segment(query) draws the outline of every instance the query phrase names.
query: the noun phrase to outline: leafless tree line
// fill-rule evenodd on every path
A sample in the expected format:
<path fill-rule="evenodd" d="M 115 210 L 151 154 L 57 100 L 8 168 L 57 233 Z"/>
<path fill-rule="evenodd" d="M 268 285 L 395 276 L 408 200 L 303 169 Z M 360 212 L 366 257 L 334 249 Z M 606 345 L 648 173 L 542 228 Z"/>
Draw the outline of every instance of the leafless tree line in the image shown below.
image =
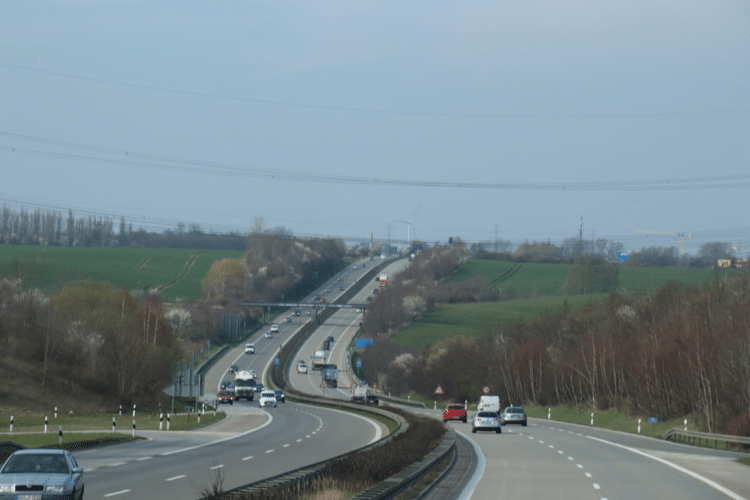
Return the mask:
<path fill-rule="evenodd" d="M 66 383 L 72 383 L 87 391 L 97 392 L 115 401 L 126 403 L 158 394 L 169 381 L 174 363 L 179 360 L 177 339 L 173 335 L 170 322 L 165 321 L 161 298 L 153 295 L 138 299 L 125 290 L 119 290 L 106 283 L 85 281 L 68 283 L 56 296 L 47 297 L 33 287 L 33 269 L 27 264 L 17 261 L 12 276 L 0 282 L 0 356 L 13 356 L 35 366 L 39 385 L 59 388 Z"/>
<path fill-rule="evenodd" d="M 478 339 L 456 338 L 420 351 L 376 341 L 375 346 L 363 354 L 363 362 L 368 380 L 378 380 L 382 389 L 405 393 L 411 392 L 430 397 L 439 383 L 451 400 L 478 400 L 482 386 L 488 386 L 507 404 L 567 404 L 582 410 L 616 408 L 669 419 L 692 414 L 708 432 L 750 432 L 750 273 L 739 271 L 733 277 L 718 278 L 700 289 L 671 282 L 652 295 L 635 297 L 616 294 L 574 312 L 567 309 L 545 315 L 532 323 L 500 327 Z"/>

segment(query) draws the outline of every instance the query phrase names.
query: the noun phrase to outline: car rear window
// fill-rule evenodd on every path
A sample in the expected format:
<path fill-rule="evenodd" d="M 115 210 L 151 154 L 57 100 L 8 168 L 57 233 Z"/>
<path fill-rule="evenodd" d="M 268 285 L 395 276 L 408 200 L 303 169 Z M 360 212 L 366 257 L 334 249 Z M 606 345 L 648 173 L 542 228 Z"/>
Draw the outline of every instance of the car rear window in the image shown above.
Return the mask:
<path fill-rule="evenodd" d="M 524 413 L 523 409 L 521 408 L 508 408 L 507 410 L 506 408 L 506 413 Z"/>
<path fill-rule="evenodd" d="M 455 410 L 462 410 L 465 408 L 461 405 L 450 405 L 449 404 L 448 409 Z"/>
<path fill-rule="evenodd" d="M 479 412 L 477 415 L 480 417 L 486 418 L 490 418 L 497 417 L 497 414 L 494 412 Z"/>

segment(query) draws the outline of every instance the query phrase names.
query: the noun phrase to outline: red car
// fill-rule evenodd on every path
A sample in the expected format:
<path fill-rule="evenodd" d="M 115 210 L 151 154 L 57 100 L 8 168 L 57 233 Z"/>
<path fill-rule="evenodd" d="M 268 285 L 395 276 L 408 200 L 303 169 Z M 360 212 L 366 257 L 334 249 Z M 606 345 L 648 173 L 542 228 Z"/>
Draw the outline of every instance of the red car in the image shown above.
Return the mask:
<path fill-rule="evenodd" d="M 217 399 L 218 399 L 220 404 L 224 403 L 228 403 L 233 406 L 234 397 L 234 393 L 231 391 L 227 390 L 223 390 L 218 392 Z"/>
<path fill-rule="evenodd" d="M 465 408 L 463 404 L 448 404 L 446 408 L 443 413 L 443 421 L 446 422 L 450 420 L 460 420 L 466 423 L 467 421 L 467 414 Z"/>

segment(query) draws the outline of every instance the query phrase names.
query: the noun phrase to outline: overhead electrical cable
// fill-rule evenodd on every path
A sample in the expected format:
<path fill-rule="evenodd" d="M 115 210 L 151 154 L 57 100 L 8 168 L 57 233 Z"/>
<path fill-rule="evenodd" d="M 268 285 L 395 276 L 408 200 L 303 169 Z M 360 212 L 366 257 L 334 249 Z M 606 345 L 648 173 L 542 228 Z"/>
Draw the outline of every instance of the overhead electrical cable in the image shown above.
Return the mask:
<path fill-rule="evenodd" d="M 200 97 L 278 106 L 363 113 L 415 116 L 461 118 L 525 119 L 597 119 L 620 118 L 661 117 L 734 113 L 750 111 L 750 108 L 652 112 L 628 113 L 580 114 L 523 114 L 477 113 L 415 111 L 315 104 L 254 98 L 241 97 L 168 88 L 150 85 L 130 83 L 47 70 L 0 62 L 0 66 L 13 69 L 111 85 Z"/>
<path fill-rule="evenodd" d="M 626 181 L 585 182 L 575 183 L 502 183 L 480 182 L 448 182 L 421 179 L 417 180 L 373 178 L 320 174 L 259 168 L 208 162 L 139 153 L 24 136 L 0 131 L 0 135 L 72 148 L 90 150 L 127 158 L 154 160 L 167 163 L 142 162 L 133 160 L 92 156 L 9 146 L 0 146 L 0 151 L 57 158 L 78 161 L 119 165 L 129 165 L 134 167 L 206 174 L 307 182 L 413 187 L 452 188 L 498 190 L 570 191 L 657 191 L 723 189 L 733 189 L 750 187 L 750 174 L 742 174 L 723 176 Z"/>

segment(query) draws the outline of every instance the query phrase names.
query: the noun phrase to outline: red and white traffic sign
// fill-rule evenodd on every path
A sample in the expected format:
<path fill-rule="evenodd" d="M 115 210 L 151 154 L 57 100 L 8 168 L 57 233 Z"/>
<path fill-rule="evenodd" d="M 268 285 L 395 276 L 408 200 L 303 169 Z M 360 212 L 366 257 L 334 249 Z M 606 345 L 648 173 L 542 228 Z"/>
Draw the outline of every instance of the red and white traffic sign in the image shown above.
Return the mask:
<path fill-rule="evenodd" d="M 483 393 L 485 394 L 489 394 L 490 390 L 489 386 L 484 386 L 483 389 Z"/>
<path fill-rule="evenodd" d="M 441 386 L 439 385 L 438 385 L 434 392 L 436 394 L 444 394 L 444 392 Z"/>
<path fill-rule="evenodd" d="M 357 384 L 353 383 L 350 386 L 351 389 L 353 390 L 357 388 L 358 387 Z"/>
<path fill-rule="evenodd" d="M 326 381 L 325 380 L 321 382 L 320 387 L 323 388 L 327 388 L 329 387 Z"/>

